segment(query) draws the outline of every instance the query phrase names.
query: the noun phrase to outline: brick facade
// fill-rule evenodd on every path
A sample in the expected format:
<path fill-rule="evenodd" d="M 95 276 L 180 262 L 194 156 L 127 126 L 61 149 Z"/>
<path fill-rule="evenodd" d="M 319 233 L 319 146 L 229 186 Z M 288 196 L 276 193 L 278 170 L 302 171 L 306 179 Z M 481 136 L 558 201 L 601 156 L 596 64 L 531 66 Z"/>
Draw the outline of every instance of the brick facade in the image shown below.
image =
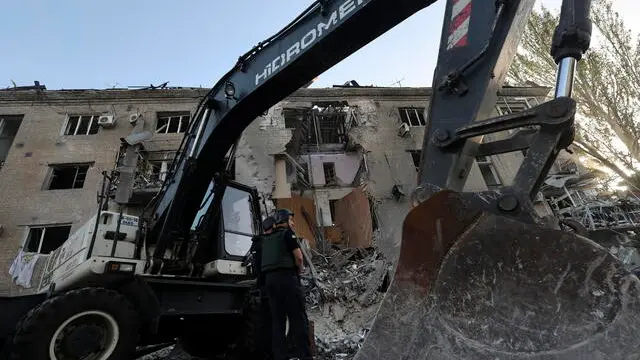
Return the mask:
<path fill-rule="evenodd" d="M 136 126 L 154 132 L 158 112 L 192 111 L 207 89 L 179 88 L 150 90 L 0 90 L 0 116 L 23 115 L 23 119 L 0 171 L 0 223 L 4 230 L 0 236 L 0 294 L 19 293 L 8 277 L 9 266 L 25 240 L 29 227 L 57 224 L 71 224 L 73 232 L 97 211 L 97 194 L 101 181 L 101 171 L 113 169 L 121 140 L 135 128 L 129 121 L 131 114 L 142 114 L 142 119 Z M 379 244 L 392 258 L 399 248 L 399 233 L 401 222 L 408 209 L 407 199 L 397 200 L 392 195 L 393 185 L 399 185 L 408 195 L 415 185 L 416 173 L 410 151 L 422 146 L 424 127 L 411 127 L 409 136 L 399 137 L 397 133 L 400 118 L 398 106 L 428 106 L 429 88 L 330 88 L 326 89 L 301 89 L 273 107 L 249 126 L 241 138 L 236 156 L 236 180 L 256 187 L 269 198 L 274 186 L 274 155 L 283 152 L 292 135 L 291 129 L 286 129 L 281 109 L 293 106 L 309 106 L 315 101 L 345 101 L 358 108 L 359 125 L 350 129 L 349 137 L 364 150 L 359 156 L 366 161 L 368 179 L 362 188 L 374 197 L 379 215 Z M 46 191 L 43 186 L 50 174 L 50 164 L 91 163 L 82 188 Z M 69 115 L 93 115 L 107 114 L 115 116 L 116 124 L 111 128 L 100 128 L 95 135 L 63 135 Z M 316 208 L 309 211 L 319 225 L 330 220 L 329 203 L 350 193 L 352 189 L 318 189 L 314 202 Z M 175 150 L 182 138 L 182 134 L 154 134 L 153 139 L 144 143 L 147 150 Z M 504 96 L 544 97 L 550 89 L 530 89 L 508 88 L 503 91 Z M 476 165 L 469 181 L 469 189 L 481 189 L 485 184 Z M 512 160 L 506 159 L 502 170 L 513 168 Z M 364 209 L 366 199 L 362 196 L 360 205 Z M 358 243 L 369 244 L 366 240 L 359 239 Z"/>

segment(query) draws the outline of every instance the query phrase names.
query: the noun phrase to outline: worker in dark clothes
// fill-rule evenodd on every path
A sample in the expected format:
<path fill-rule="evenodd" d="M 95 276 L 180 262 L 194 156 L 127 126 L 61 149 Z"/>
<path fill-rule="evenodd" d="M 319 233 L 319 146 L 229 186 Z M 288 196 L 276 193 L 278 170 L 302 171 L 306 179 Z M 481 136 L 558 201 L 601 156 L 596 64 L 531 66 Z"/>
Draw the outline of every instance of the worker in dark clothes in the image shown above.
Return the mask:
<path fill-rule="evenodd" d="M 264 288 L 265 281 L 265 277 L 261 270 L 262 256 L 262 245 L 265 235 L 271 234 L 273 232 L 275 224 L 273 216 L 268 216 L 262 223 L 263 234 L 252 237 L 252 244 L 248 252 L 253 255 L 253 262 L 252 266 L 257 276 L 257 284 L 260 289 Z"/>
<path fill-rule="evenodd" d="M 307 359 L 312 359 L 309 341 L 309 326 L 305 306 L 305 300 L 300 285 L 300 275 L 304 269 L 303 256 L 294 231 L 293 213 L 285 209 L 278 209 L 273 216 L 276 224 L 273 232 L 264 239 L 262 250 L 262 271 L 266 277 L 266 291 L 269 298 L 272 320 L 272 347 L 275 360 L 283 360 L 292 358 Z M 289 321 L 290 337 L 295 348 L 295 354 L 289 355 L 285 332 L 287 317 Z"/>
<path fill-rule="evenodd" d="M 273 217 L 269 216 L 262 223 L 263 234 L 252 237 L 252 244 L 249 251 L 252 257 L 252 267 L 256 273 L 257 281 L 257 287 L 260 293 L 260 311 L 258 331 L 257 347 L 263 359 L 272 359 L 271 338 L 271 311 L 265 287 L 265 274 L 261 271 L 262 255 L 262 246 L 265 236 L 273 232 L 275 223 Z"/>

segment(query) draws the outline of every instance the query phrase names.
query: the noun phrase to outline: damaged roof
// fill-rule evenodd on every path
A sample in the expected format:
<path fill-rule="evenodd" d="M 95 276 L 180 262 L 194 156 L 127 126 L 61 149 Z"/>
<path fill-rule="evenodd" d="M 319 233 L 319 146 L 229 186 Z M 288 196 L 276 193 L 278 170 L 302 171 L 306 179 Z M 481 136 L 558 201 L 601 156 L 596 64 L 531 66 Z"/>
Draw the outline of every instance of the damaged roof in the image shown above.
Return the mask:
<path fill-rule="evenodd" d="M 175 87 L 132 89 L 77 89 L 47 90 L 43 87 L 38 88 L 30 87 L 14 88 L 0 89 L 0 101 L 54 101 L 85 100 L 89 99 L 96 100 L 103 100 L 165 98 L 198 98 L 204 96 L 209 90 L 208 88 L 192 87 Z M 382 97 L 386 98 L 401 97 L 427 97 L 431 95 L 433 89 L 429 87 L 346 87 L 342 88 L 302 88 L 291 94 L 287 99 L 318 97 L 328 98 L 337 97 Z M 505 87 L 499 92 L 499 96 L 525 96 L 540 97 L 546 96 L 552 88 L 546 87 Z"/>

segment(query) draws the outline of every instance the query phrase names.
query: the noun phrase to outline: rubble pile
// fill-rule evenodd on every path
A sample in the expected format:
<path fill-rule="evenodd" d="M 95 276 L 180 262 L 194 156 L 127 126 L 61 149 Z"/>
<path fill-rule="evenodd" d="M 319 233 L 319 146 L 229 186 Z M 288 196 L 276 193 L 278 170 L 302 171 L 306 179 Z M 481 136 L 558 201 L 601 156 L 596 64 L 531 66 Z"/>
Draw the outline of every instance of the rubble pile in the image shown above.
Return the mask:
<path fill-rule="evenodd" d="M 310 270 L 311 274 L 303 279 L 309 317 L 314 323 L 318 360 L 349 359 L 353 357 L 363 342 L 377 312 L 379 303 L 382 299 L 388 286 L 391 267 L 389 262 L 374 248 L 361 249 L 347 248 L 336 252 L 329 256 L 314 253 L 312 259 L 313 266 Z"/>

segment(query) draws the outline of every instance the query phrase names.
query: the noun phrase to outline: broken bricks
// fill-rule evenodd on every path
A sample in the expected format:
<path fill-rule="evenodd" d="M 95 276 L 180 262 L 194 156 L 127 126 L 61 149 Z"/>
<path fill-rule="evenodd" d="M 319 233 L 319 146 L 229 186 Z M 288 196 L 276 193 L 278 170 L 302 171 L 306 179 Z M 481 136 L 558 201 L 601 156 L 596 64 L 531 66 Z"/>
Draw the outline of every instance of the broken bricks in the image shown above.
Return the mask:
<path fill-rule="evenodd" d="M 350 359 L 357 351 L 361 345 L 377 311 L 377 307 L 384 295 L 389 280 L 390 264 L 375 248 L 347 248 L 335 252 L 330 257 L 319 254 L 313 256 L 314 274 L 313 279 L 303 279 L 309 316 L 315 323 L 315 333 L 319 359 Z"/>

